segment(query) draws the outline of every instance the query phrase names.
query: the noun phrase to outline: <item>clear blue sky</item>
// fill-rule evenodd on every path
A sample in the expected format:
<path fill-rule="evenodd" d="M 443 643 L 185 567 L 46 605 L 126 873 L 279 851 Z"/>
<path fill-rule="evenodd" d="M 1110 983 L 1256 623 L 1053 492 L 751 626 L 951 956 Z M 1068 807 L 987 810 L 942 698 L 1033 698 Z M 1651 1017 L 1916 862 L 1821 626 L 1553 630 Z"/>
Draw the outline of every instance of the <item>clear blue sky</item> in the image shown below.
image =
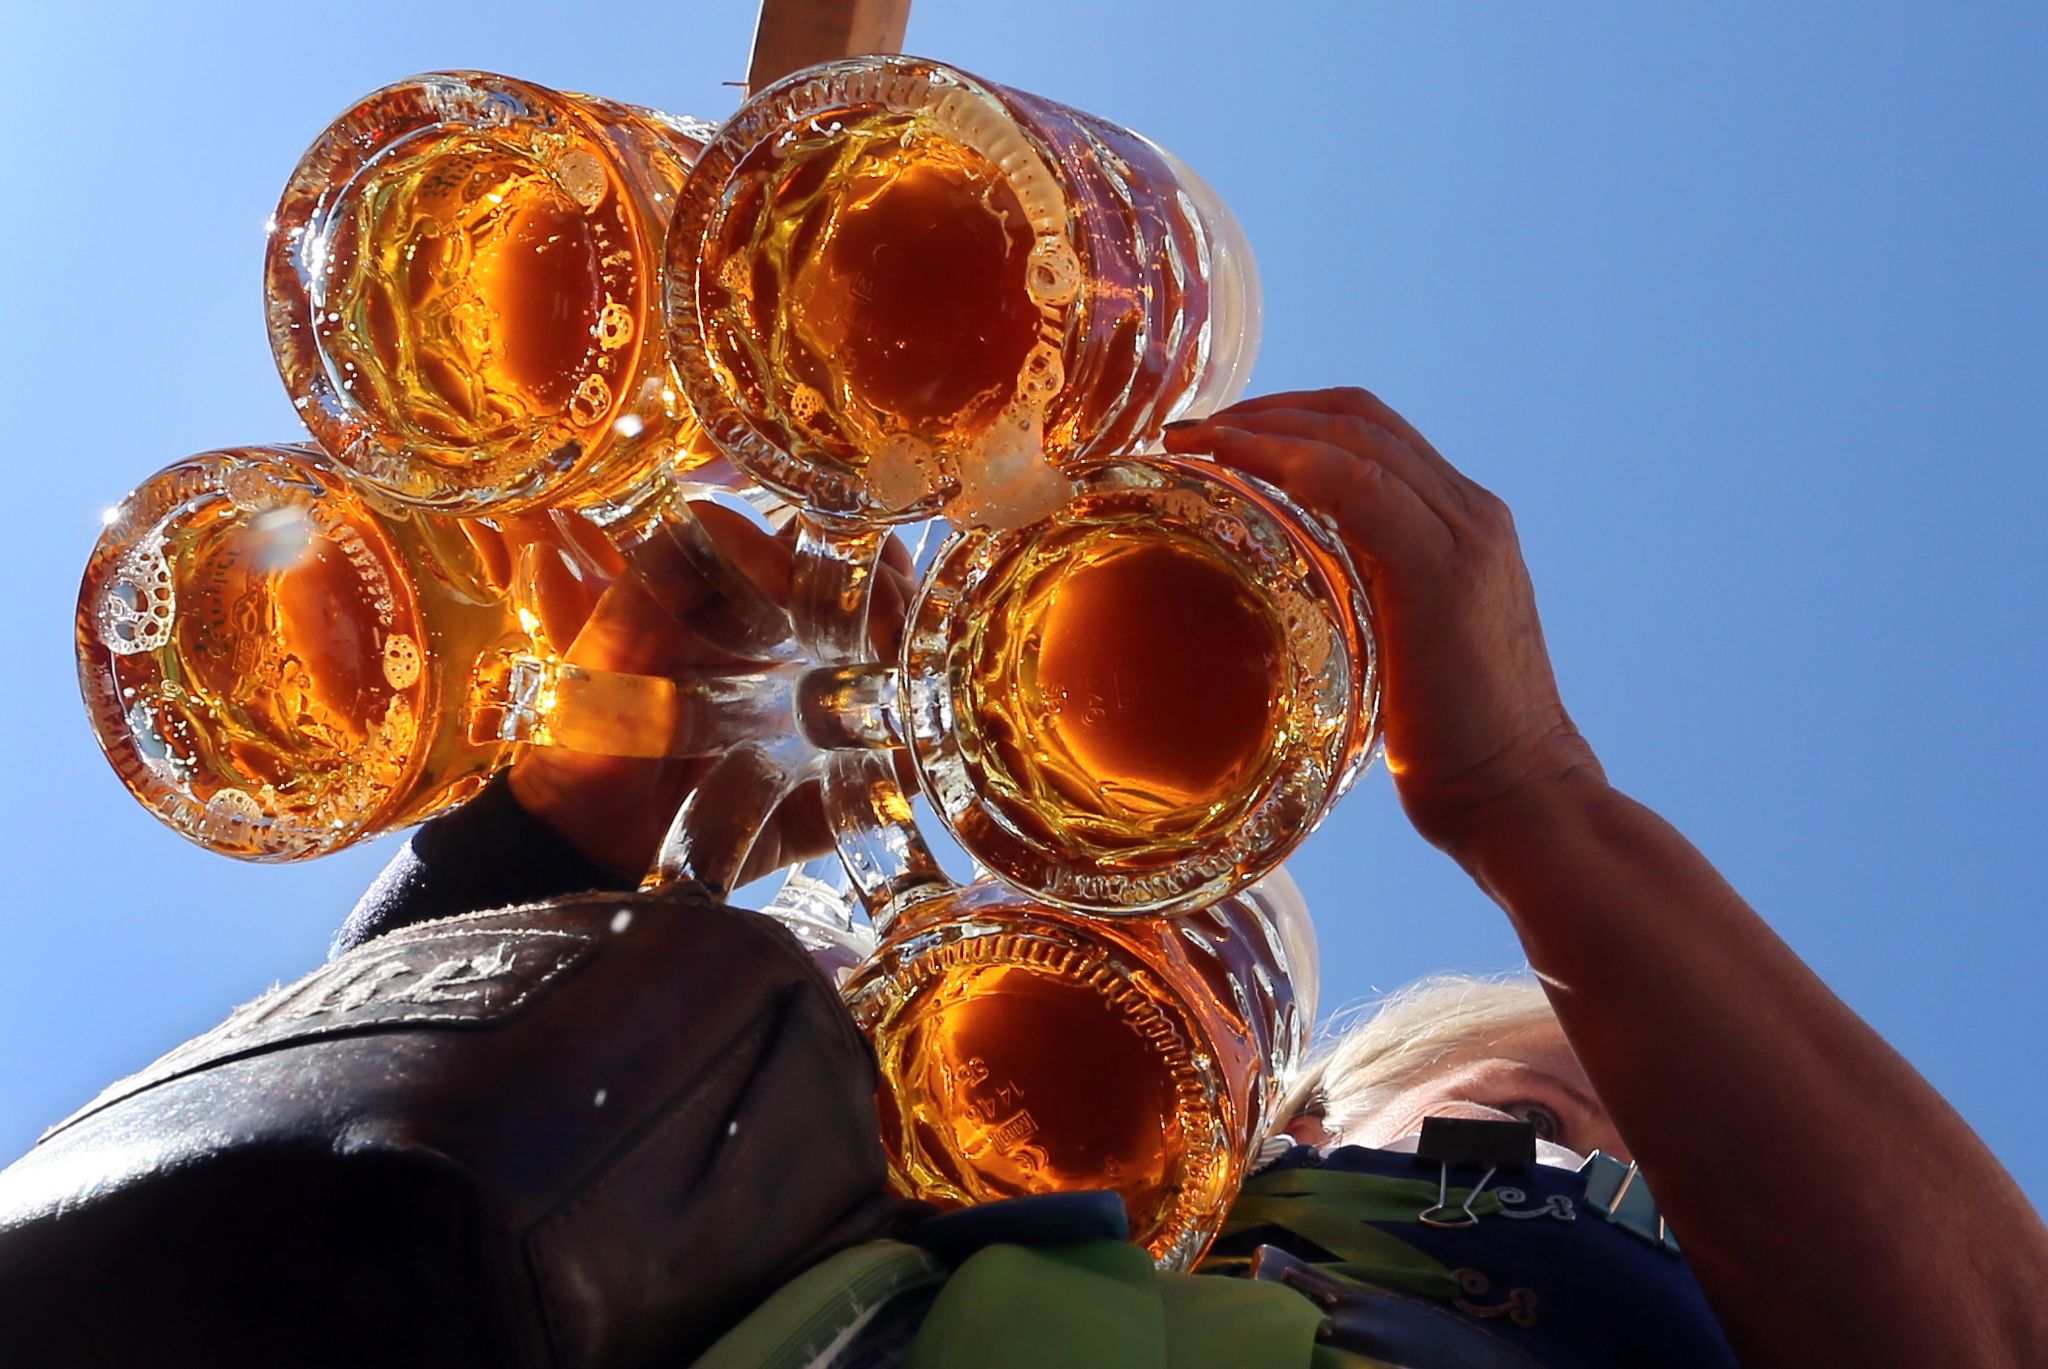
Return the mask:
<path fill-rule="evenodd" d="M 1569 703 L 1620 783 L 1684 827 L 1815 967 L 1950 1096 L 2037 1198 L 2048 1193 L 2043 893 L 2044 505 L 2048 11 L 2039 5 L 1514 5 L 916 0 L 908 47 L 1128 123 L 1180 153 L 1238 209 L 1264 268 L 1267 323 L 1255 388 L 1362 382 L 1385 394 L 1517 512 Z M 239 865 L 184 844 L 131 803 L 95 750 L 71 677 L 71 598 L 101 511 L 144 475 L 190 451 L 295 434 L 259 315 L 261 227 L 305 143 L 353 98 L 416 70 L 471 66 L 714 118 L 731 110 L 748 51 L 752 4 L 136 6 L 34 1 L 1 9 L 0 409 L 13 472 L 1 513 L 8 783 L 0 792 L 7 869 L 0 918 L 0 1154 L 249 996 L 309 968 L 389 845 L 292 868 Z M 1353 1000 L 1435 968 L 1511 968 L 1519 956 L 1498 912 L 1407 830 L 1377 769 L 1294 863 L 1321 925 L 1329 1000 Z"/>

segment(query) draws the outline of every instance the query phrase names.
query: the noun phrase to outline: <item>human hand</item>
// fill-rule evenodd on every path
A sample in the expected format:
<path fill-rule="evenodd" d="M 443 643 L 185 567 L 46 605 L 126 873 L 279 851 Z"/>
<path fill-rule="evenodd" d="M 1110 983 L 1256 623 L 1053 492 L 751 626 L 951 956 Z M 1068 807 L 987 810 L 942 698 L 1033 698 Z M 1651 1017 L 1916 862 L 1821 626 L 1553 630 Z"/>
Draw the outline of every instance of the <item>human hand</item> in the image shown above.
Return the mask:
<path fill-rule="evenodd" d="M 533 747 L 517 758 L 508 777 L 519 804 L 592 860 L 627 878 L 638 879 L 647 872 L 680 805 L 717 757 L 651 760 L 594 755 L 555 747 Z M 609 580 L 597 594 L 552 553 L 537 558 L 534 596 L 549 639 L 569 642 L 565 659 L 587 668 L 666 677 L 682 682 L 716 673 L 748 669 L 751 663 L 710 646 L 687 622 L 659 606 L 601 539 L 592 533 L 575 538 L 585 564 L 595 565 Z M 723 554 L 777 602 L 787 605 L 790 591 L 790 539 L 764 533 L 741 515 L 720 505 L 702 503 L 691 506 Z M 831 842 L 816 782 L 802 786 L 778 804 L 749 857 L 738 883 L 827 850 Z M 878 653 L 892 657 L 914 587 L 908 552 L 892 538 L 876 588 L 871 625 Z M 669 590 L 681 603 L 712 606 L 712 588 L 681 566 Z M 574 530 L 579 523 L 561 514 L 562 524 Z"/>
<path fill-rule="evenodd" d="M 1573 776 L 1605 780 L 1596 758 L 1562 706 L 1543 639 L 1531 584 L 1507 505 L 1452 466 L 1414 427 L 1371 393 L 1350 388 L 1276 394 L 1250 399 L 1166 435 L 1165 446 L 1175 453 L 1201 453 L 1280 487 L 1303 506 L 1333 518 L 1361 573 L 1376 613 L 1383 679 L 1382 712 L 1387 759 L 1406 813 L 1424 838 L 1450 852 L 1516 797 Z"/>

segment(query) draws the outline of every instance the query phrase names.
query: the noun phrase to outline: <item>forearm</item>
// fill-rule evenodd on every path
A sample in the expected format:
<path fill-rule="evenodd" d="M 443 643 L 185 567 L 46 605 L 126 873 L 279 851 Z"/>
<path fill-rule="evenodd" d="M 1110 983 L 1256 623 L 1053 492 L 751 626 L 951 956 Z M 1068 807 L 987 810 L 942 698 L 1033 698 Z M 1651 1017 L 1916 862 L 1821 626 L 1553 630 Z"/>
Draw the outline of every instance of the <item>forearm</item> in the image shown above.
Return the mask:
<path fill-rule="evenodd" d="M 1511 918 L 1600 1097 L 1633 1151 L 1747 1364 L 2027 1364 L 2048 1359 L 2048 1314 L 2037 1295 L 2048 1283 L 2048 1234 L 2021 1192 L 1966 1124 L 1905 1061 L 1825 987 L 1681 835 L 1647 809 L 1583 773 L 1507 800 L 1450 849 Z"/>

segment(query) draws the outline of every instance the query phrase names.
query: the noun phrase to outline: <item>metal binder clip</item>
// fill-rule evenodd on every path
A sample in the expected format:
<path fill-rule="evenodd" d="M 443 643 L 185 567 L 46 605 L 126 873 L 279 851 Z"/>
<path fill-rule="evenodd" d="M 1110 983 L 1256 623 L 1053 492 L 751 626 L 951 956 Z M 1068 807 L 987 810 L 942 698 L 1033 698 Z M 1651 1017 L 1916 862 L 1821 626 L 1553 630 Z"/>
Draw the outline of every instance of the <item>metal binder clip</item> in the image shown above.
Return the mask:
<path fill-rule="evenodd" d="M 1623 1162 L 1595 1150 L 1579 1171 L 1585 1176 L 1585 1203 L 1595 1212 L 1605 1216 L 1607 1220 L 1673 1255 L 1680 1253 L 1678 1243 L 1650 1194 L 1647 1185 L 1639 1179 L 1640 1169 L 1634 1162 Z"/>
<path fill-rule="evenodd" d="M 1423 1119 L 1421 1136 L 1415 1151 L 1418 1164 L 1436 1163 L 1439 1168 L 1439 1193 L 1437 1202 L 1418 1215 L 1418 1220 L 1431 1227 L 1453 1229 L 1476 1225 L 1479 1216 L 1471 1208 L 1499 1170 L 1521 1171 L 1535 1162 L 1535 1127 L 1526 1121 L 1433 1117 Z M 1462 1204 L 1453 1208 L 1449 1200 L 1449 1175 L 1454 1164 L 1486 1167 L 1478 1183 L 1469 1189 Z"/>

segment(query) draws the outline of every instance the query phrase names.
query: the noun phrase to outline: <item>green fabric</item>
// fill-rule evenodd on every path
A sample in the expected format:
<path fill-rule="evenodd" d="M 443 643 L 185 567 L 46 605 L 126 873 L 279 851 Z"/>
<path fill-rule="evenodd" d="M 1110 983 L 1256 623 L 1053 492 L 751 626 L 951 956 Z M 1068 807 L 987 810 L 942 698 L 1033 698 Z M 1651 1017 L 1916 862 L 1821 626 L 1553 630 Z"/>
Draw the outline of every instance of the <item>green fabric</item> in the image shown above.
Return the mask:
<path fill-rule="evenodd" d="M 695 1369 L 793 1369 L 810 1365 L 833 1340 L 873 1309 L 905 1289 L 937 1283 L 946 1276 L 945 1266 L 923 1250 L 904 1243 L 882 1240 L 856 1246 L 823 1260 L 781 1288 L 695 1362 Z"/>
<path fill-rule="evenodd" d="M 1161 1293 L 1152 1261 L 1142 1248 L 1105 1239 L 1033 1246 L 999 1244 L 983 1248 L 961 1264 L 940 1292 L 906 1361 L 904 1369 L 1166 1369 L 1168 1358 Z"/>
<path fill-rule="evenodd" d="M 1300 1294 L 1275 1283 L 1169 1273 L 1158 1276 L 1164 1318 L 1168 1362 L 1172 1369 L 1308 1369 L 1324 1314 Z"/>
<path fill-rule="evenodd" d="M 1209 1276 L 1243 1269 L 1245 1258 L 1204 1260 L 1199 1276 L 1157 1272 L 1142 1248 L 1105 1239 L 1044 1245 L 993 1245 L 975 1253 L 948 1277 L 942 1264 L 916 1247 L 880 1240 L 839 1253 L 788 1284 L 697 1362 L 696 1369 L 794 1369 L 810 1362 L 868 1310 L 905 1289 L 944 1281 L 903 1369 L 1362 1369 L 1384 1369 L 1380 1362 L 1316 1342 L 1323 1315 L 1313 1303 L 1280 1284 Z M 1341 1262 L 1321 1267 L 1364 1283 L 1449 1300 L 1461 1290 L 1446 1266 L 1369 1222 L 1411 1223 L 1438 1201 L 1436 1182 L 1300 1168 L 1259 1176 L 1246 1184 L 1223 1229 L 1226 1235 L 1268 1224 L 1285 1229 L 1329 1251 Z M 1488 1191 L 1472 1204 L 1478 1215 L 1500 1211 L 1500 1198 Z M 1470 1191 L 1454 1188 L 1447 1201 L 1460 1207 Z"/>
<path fill-rule="evenodd" d="M 1318 1345 L 1315 1336 L 1325 1317 L 1313 1303 L 1280 1284 L 1155 1271 L 1141 1248 L 1099 1240 L 1042 1246 L 992 1245 L 966 1261 L 939 1294 L 904 1369 L 1239 1369 L 1383 1369 L 1377 1361 Z"/>

